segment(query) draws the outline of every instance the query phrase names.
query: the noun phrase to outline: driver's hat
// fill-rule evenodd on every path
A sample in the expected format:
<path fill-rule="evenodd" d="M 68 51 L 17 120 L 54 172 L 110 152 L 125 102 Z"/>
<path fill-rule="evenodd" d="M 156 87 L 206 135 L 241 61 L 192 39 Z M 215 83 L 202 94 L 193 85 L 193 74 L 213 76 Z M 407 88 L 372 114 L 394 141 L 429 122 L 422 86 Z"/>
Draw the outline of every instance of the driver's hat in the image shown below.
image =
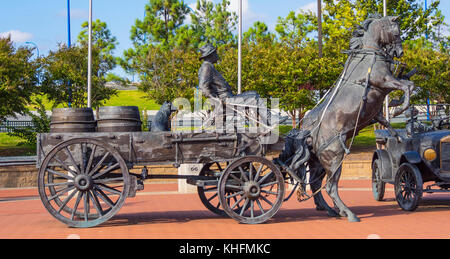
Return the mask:
<path fill-rule="evenodd" d="M 207 44 L 199 48 L 201 55 L 200 60 L 207 57 L 217 51 L 216 50 L 216 49 L 212 44 L 208 43 Z"/>

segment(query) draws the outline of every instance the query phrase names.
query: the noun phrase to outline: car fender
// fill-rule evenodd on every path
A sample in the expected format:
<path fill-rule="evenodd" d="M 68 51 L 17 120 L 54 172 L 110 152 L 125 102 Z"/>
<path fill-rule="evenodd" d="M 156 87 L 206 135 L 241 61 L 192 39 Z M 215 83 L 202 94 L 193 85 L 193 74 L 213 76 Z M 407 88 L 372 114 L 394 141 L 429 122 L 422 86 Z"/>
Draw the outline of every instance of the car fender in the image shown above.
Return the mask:
<path fill-rule="evenodd" d="M 407 162 L 413 164 L 417 164 L 422 162 L 422 159 L 419 153 L 415 151 L 408 151 L 404 153 L 403 153 L 400 160 L 400 164 Z"/>
<path fill-rule="evenodd" d="M 381 173 L 381 179 L 384 180 L 393 180 L 392 164 L 391 159 L 389 153 L 385 150 L 378 149 L 374 152 L 372 160 L 372 166 L 373 168 L 373 163 L 377 158 L 381 163 L 381 169 L 380 167 Z"/>

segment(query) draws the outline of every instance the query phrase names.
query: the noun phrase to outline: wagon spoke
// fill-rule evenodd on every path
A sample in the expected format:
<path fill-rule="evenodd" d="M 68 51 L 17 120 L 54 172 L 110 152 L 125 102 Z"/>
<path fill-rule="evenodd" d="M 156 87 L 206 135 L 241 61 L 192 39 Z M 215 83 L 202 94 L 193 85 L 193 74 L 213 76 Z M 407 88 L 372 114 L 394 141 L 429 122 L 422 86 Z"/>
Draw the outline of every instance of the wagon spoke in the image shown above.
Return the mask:
<path fill-rule="evenodd" d="M 105 211 L 103 209 L 97 196 L 95 195 L 93 190 L 91 190 L 89 194 L 90 198 L 91 201 L 98 214 L 90 214 L 93 215 L 100 217 L 104 215 L 105 215 Z"/>
<path fill-rule="evenodd" d="M 265 212 L 258 198 L 256 201 L 256 202 L 258 206 L 262 213 L 263 214 L 265 214 Z"/>
<path fill-rule="evenodd" d="M 88 191 L 84 193 L 84 215 L 85 221 L 88 221 L 88 215 L 90 211 L 89 197 L 90 195 L 89 196 L 89 191 Z"/>
<path fill-rule="evenodd" d="M 110 152 L 107 152 L 97 164 L 88 174 L 90 176 L 94 175 L 100 168 L 105 160 L 110 154 Z"/>
<path fill-rule="evenodd" d="M 249 180 L 246 175 L 246 174 L 240 165 L 238 168 L 241 173 L 241 175 L 244 179 L 245 181 L 249 181 Z"/>
<path fill-rule="evenodd" d="M 254 200 L 251 200 L 250 203 L 250 208 L 251 216 L 250 214 L 251 218 L 254 218 Z"/>
<path fill-rule="evenodd" d="M 270 191 L 265 190 L 261 190 L 261 192 L 269 194 L 278 195 L 278 193 Z"/>
<path fill-rule="evenodd" d="M 97 147 L 97 145 L 94 145 L 91 151 L 90 157 L 87 165 L 85 170 L 87 171 L 85 172 L 89 172 L 91 168 L 92 164 L 95 154 Z"/>
<path fill-rule="evenodd" d="M 260 176 L 261 171 L 264 165 L 262 164 L 261 164 L 255 175 L 254 180 L 255 181 L 257 181 Z"/>
<path fill-rule="evenodd" d="M 120 168 L 120 167 L 119 163 L 117 163 L 109 167 L 104 171 L 99 173 L 99 174 L 93 176 L 92 179 L 94 179 L 94 180 L 110 172 L 119 168 Z"/>
<path fill-rule="evenodd" d="M 242 184 L 244 182 L 242 180 L 238 178 L 234 175 L 231 173 L 230 176 L 237 181 Z"/>
<path fill-rule="evenodd" d="M 70 176 L 63 173 L 52 170 L 53 169 L 46 168 L 47 171 L 55 175 L 57 175 L 64 178 L 68 180 L 73 180 L 74 178 Z"/>
<path fill-rule="evenodd" d="M 109 187 L 103 184 L 99 184 L 98 186 L 97 184 L 97 187 L 105 191 L 107 191 L 113 194 L 121 195 L 122 193 L 119 191 L 111 187 Z"/>
<path fill-rule="evenodd" d="M 76 187 L 72 186 L 69 186 L 67 187 L 66 187 L 60 190 L 56 191 L 56 194 L 48 198 L 48 201 L 51 201 L 72 190 Z"/>
<path fill-rule="evenodd" d="M 242 216 L 247 207 L 248 203 L 249 203 L 249 199 L 247 198 L 246 198 L 243 206 L 242 207 L 242 208 L 239 215 Z"/>
<path fill-rule="evenodd" d="M 100 189 L 93 189 L 94 193 L 98 193 L 98 195 L 108 206 L 112 208 L 115 205 L 113 201 Z"/>
<path fill-rule="evenodd" d="M 272 182 L 265 184 L 260 185 L 261 189 L 262 188 L 274 185 L 278 183 L 279 182 L 275 181 L 273 182 Z"/>
<path fill-rule="evenodd" d="M 64 185 L 73 185 L 73 182 L 63 182 L 59 183 L 46 183 L 45 186 L 46 187 L 63 186 Z"/>
<path fill-rule="evenodd" d="M 227 189 L 234 189 L 241 190 L 244 188 L 241 186 L 231 185 L 227 184 L 229 185 L 226 185 Z"/>
<path fill-rule="evenodd" d="M 273 206 L 273 203 L 266 198 L 267 197 L 261 196 L 260 196 L 265 202 L 272 206 Z"/>
<path fill-rule="evenodd" d="M 80 170 L 72 154 L 68 148 L 69 147 L 66 147 L 64 148 L 68 155 L 69 155 L 70 161 L 72 164 L 72 165 L 75 169 L 77 173 L 77 174 L 81 174 Z"/>
<path fill-rule="evenodd" d="M 75 191 L 73 192 L 69 195 L 66 198 L 61 205 L 58 211 L 59 214 L 64 208 L 65 208 L 67 204 L 72 198 L 76 193 Z"/>
<path fill-rule="evenodd" d="M 71 220 L 73 220 L 76 212 L 78 208 L 78 206 L 80 202 L 83 195 L 83 193 L 82 192 L 78 192 L 78 195 L 73 209 L 71 215 Z"/>
<path fill-rule="evenodd" d="M 227 196 L 224 197 L 227 199 L 229 199 L 236 196 L 244 194 L 244 191 L 239 191 L 241 192 L 237 192 Z"/>
<path fill-rule="evenodd" d="M 217 191 L 215 194 L 208 199 L 206 200 L 209 202 L 214 199 L 214 198 L 218 196 L 218 195 Z"/>
<path fill-rule="evenodd" d="M 58 158 L 57 159 L 56 155 L 51 159 L 55 159 L 66 171 L 70 172 L 75 175 L 77 175 L 77 172 L 76 172 L 69 168 L 69 166 L 68 166 L 62 161 Z"/>
<path fill-rule="evenodd" d="M 246 196 L 241 196 L 241 198 L 237 200 L 231 208 L 233 210 L 245 197 Z M 229 202 L 229 199 L 228 200 Z"/>
<path fill-rule="evenodd" d="M 253 181 L 253 166 L 251 162 L 249 164 L 249 181 Z"/>
<path fill-rule="evenodd" d="M 84 145 L 85 148 L 83 148 L 83 145 L 85 143 L 80 143 L 80 154 L 81 160 L 80 164 L 81 168 L 79 169 L 81 169 L 81 173 L 85 174 L 85 157 L 86 153 L 85 153 L 86 145 Z"/>
<path fill-rule="evenodd" d="M 273 171 L 271 171 L 271 172 L 265 175 L 264 176 L 264 177 L 259 180 L 258 183 L 263 183 L 267 178 L 273 174 Z"/>

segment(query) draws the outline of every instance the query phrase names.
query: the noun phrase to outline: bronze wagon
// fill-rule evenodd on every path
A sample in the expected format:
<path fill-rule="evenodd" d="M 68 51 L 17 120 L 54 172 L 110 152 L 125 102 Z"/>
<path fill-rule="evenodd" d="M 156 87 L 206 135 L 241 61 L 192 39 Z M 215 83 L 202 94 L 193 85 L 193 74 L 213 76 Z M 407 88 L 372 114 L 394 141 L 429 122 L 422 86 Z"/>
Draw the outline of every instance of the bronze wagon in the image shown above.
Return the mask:
<path fill-rule="evenodd" d="M 267 221 L 279 210 L 284 199 L 285 179 L 277 166 L 271 161 L 264 158 L 269 146 L 261 143 L 259 133 L 217 133 L 147 132 L 69 132 L 76 130 L 65 129 L 61 131 L 39 134 L 37 147 L 39 175 L 38 180 L 40 199 L 52 216 L 71 227 L 91 227 L 103 223 L 115 215 L 123 205 L 126 198 L 135 196 L 137 191 L 143 190 L 145 179 L 166 178 L 186 179 L 188 183 L 197 186 L 200 199 L 207 208 L 216 214 L 229 216 L 243 223 L 257 224 Z M 155 175 L 146 167 L 152 165 L 165 165 L 170 164 L 176 167 L 191 163 L 205 164 L 199 173 L 191 175 Z M 129 172 L 136 165 L 143 168 L 140 174 Z"/>

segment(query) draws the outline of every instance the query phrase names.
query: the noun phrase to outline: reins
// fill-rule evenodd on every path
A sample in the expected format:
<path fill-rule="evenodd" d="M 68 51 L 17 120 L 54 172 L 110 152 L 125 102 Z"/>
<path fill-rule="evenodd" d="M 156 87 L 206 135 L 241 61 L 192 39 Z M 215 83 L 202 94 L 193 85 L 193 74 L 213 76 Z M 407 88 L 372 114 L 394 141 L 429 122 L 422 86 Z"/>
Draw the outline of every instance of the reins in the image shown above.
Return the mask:
<path fill-rule="evenodd" d="M 363 113 L 366 101 L 367 101 L 367 96 L 370 86 L 369 82 L 371 73 L 376 60 L 377 55 L 382 55 L 380 56 L 386 57 L 387 54 L 379 50 L 371 50 L 361 49 L 359 50 L 354 50 L 346 51 L 349 55 L 343 72 L 333 93 L 333 94 L 323 112 L 320 120 L 317 126 L 312 129 L 311 132 L 318 130 L 323 120 L 325 114 L 329 106 L 332 102 L 337 93 L 341 86 L 343 79 L 345 76 L 349 65 L 355 54 L 371 54 L 373 55 L 371 64 L 368 69 L 365 82 L 365 87 L 363 95 L 360 102 L 357 116 L 355 125 L 353 130 L 353 134 L 348 149 L 345 145 L 341 140 L 341 144 L 345 151 L 344 155 L 337 168 L 336 168 L 331 176 L 327 177 L 327 181 L 317 190 L 310 195 L 306 194 L 307 198 L 303 199 L 300 197 L 305 195 L 304 189 L 302 193 L 298 193 L 297 197 L 300 202 L 308 200 L 313 197 L 324 189 L 329 182 L 334 178 L 339 168 L 342 166 L 343 162 L 350 152 L 352 146 L 355 138 L 358 125 L 360 118 Z M 338 136 L 340 141 L 342 133 L 333 137 L 318 149 L 316 156 L 327 147 L 334 142 Z M 296 179 L 300 184 L 309 185 L 317 181 L 322 175 L 320 177 L 316 177 L 315 181 L 306 183 L 298 177 L 298 179 Z M 280 164 L 287 170 L 291 170 L 286 164 L 282 163 Z M 297 182 L 293 190 L 293 192 L 298 185 Z M 324 97 L 329 94 L 329 90 L 328 92 Z M 298 192 L 301 190 L 299 188 Z"/>

